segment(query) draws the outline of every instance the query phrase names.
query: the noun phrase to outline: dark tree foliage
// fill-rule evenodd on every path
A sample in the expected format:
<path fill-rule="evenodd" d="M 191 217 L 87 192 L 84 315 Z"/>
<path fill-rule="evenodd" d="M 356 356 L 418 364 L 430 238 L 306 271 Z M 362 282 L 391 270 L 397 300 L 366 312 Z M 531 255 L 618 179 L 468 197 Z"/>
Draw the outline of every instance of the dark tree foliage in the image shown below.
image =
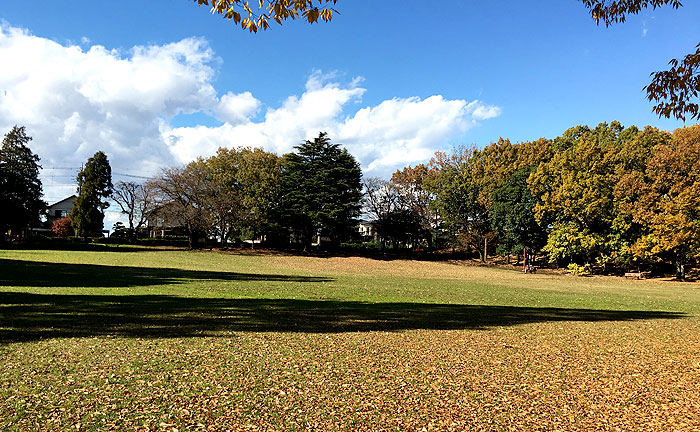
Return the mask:
<path fill-rule="evenodd" d="M 425 235 L 420 216 L 413 209 L 407 208 L 402 208 L 391 211 L 385 215 L 376 222 L 376 228 L 382 237 L 391 241 L 393 249 L 397 250 L 401 244 L 407 245 L 419 242 Z"/>
<path fill-rule="evenodd" d="M 74 206 L 69 215 L 77 235 L 86 239 L 91 235 L 100 235 L 103 228 L 104 211 L 110 204 L 105 200 L 111 195 L 113 188 L 111 177 L 111 168 L 107 156 L 99 150 L 93 157 L 89 158 L 77 177 L 78 187 L 78 196 L 74 202 Z"/>
<path fill-rule="evenodd" d="M 124 239 L 128 239 L 132 238 L 132 233 L 129 228 L 127 228 L 120 220 L 114 224 L 112 232 L 110 237 L 113 238 Z"/>
<path fill-rule="evenodd" d="M 407 188 L 408 182 L 401 184 L 379 178 L 368 178 L 363 181 L 364 185 L 364 214 L 375 224 L 375 228 L 381 240 L 383 246 L 390 241 L 395 251 L 402 245 L 415 245 L 425 238 L 431 239 L 430 227 L 425 227 L 425 220 L 419 209 L 411 201 Z"/>
<path fill-rule="evenodd" d="M 26 135 L 25 126 L 15 126 L 4 137 L 0 151 L 0 213 L 0 241 L 4 241 L 5 233 L 8 229 L 20 229 L 39 222 L 40 215 L 47 205 L 42 199 L 42 184 L 39 178 L 39 157 L 29 149 L 28 144 L 32 138 Z"/>
<path fill-rule="evenodd" d="M 359 212 L 362 195 L 361 178 L 361 169 L 355 158 L 337 144 L 333 144 L 325 133 L 320 133 L 318 137 L 297 147 L 297 152 L 288 154 L 283 157 L 280 181 L 280 217 L 291 231 L 303 239 L 304 247 L 309 247 L 317 235 L 328 236 L 335 245 L 352 233 Z"/>
<path fill-rule="evenodd" d="M 498 254 L 523 254 L 525 266 L 530 264 L 530 258 L 545 245 L 547 238 L 547 229 L 536 221 L 534 215 L 535 200 L 527 183 L 528 177 L 533 169 L 525 167 L 516 171 L 503 185 L 492 192 L 492 202 L 489 215 L 490 222 L 493 229 L 498 235 L 500 242 L 497 250 Z"/>
<path fill-rule="evenodd" d="M 413 219 L 417 219 L 420 223 L 415 232 L 414 238 L 418 241 L 420 237 L 424 238 L 427 244 L 429 250 L 433 250 L 433 236 L 437 227 L 438 217 L 437 212 L 431 209 L 431 205 L 435 198 L 434 194 L 427 190 L 424 183 L 429 178 L 432 173 L 433 169 L 424 164 L 419 164 L 414 167 L 408 166 L 401 170 L 397 170 L 391 177 L 391 182 L 398 193 L 400 203 L 407 209 L 411 210 L 414 215 Z"/>

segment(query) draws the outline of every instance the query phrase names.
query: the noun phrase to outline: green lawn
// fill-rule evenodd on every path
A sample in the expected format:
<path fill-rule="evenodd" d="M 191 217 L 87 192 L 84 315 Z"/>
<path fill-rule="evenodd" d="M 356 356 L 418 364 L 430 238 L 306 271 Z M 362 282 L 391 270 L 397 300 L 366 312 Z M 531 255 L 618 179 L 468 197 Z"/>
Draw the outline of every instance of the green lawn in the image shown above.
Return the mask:
<path fill-rule="evenodd" d="M 700 430 L 700 284 L 538 274 L 528 276 L 517 272 L 439 262 L 375 260 L 360 258 L 317 258 L 262 254 L 236 254 L 121 248 L 110 251 L 0 251 L 0 431 L 66 430 L 399 430 Z"/>

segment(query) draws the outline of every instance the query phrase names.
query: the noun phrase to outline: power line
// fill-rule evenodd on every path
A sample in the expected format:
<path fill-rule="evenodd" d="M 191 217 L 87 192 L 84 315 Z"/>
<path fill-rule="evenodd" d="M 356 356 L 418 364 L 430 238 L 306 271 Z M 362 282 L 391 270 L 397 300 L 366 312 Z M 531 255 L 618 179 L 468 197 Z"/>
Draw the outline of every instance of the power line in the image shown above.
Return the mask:
<path fill-rule="evenodd" d="M 119 176 L 135 178 L 147 180 L 152 177 L 143 176 L 127 173 L 112 172 L 112 176 Z M 80 170 L 80 167 L 42 167 L 42 170 Z M 52 176 L 55 177 L 60 177 L 58 176 Z M 62 176 L 65 177 L 70 177 L 68 176 Z"/>
<path fill-rule="evenodd" d="M 126 177 L 130 177 L 135 178 L 148 180 L 152 177 L 148 177 L 135 175 L 123 173 L 117 173 L 113 172 L 112 175 L 122 176 Z"/>

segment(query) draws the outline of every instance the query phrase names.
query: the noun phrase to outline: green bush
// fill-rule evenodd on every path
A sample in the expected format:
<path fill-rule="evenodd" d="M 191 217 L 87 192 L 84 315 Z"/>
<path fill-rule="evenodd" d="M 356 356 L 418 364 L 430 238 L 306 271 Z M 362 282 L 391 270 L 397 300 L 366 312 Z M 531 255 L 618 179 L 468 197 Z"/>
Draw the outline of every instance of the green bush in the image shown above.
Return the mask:
<path fill-rule="evenodd" d="M 591 274 L 591 270 L 589 265 L 582 266 L 575 263 L 570 263 L 567 267 L 567 271 L 571 274 L 577 276 L 586 276 Z"/>
<path fill-rule="evenodd" d="M 377 250 L 381 248 L 381 243 L 378 241 L 370 241 L 372 242 L 352 243 L 341 243 L 340 245 L 341 249 L 355 251 L 362 251 L 373 250 L 371 251 Z"/>
<path fill-rule="evenodd" d="M 104 238 L 100 240 L 96 240 L 96 242 L 107 244 L 128 244 L 129 242 L 128 238 L 111 236 L 108 238 Z"/>
<path fill-rule="evenodd" d="M 137 244 L 149 246 L 167 246 L 188 247 L 188 238 L 185 236 L 163 236 L 165 237 L 153 238 L 141 238 L 137 240 Z"/>

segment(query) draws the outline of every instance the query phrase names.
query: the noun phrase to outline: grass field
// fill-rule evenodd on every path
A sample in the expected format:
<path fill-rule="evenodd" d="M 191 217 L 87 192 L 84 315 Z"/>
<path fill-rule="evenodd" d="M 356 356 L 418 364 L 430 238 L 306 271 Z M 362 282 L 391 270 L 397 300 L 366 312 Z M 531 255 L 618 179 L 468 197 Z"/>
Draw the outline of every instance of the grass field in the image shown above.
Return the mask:
<path fill-rule="evenodd" d="M 184 431 L 189 430 L 455 430 L 700 430 L 700 284 L 548 275 L 525 275 L 517 272 L 436 262 L 387 261 L 358 258 L 326 258 L 120 248 L 115 252 L 0 250 L 0 431 L 74 430 Z"/>

